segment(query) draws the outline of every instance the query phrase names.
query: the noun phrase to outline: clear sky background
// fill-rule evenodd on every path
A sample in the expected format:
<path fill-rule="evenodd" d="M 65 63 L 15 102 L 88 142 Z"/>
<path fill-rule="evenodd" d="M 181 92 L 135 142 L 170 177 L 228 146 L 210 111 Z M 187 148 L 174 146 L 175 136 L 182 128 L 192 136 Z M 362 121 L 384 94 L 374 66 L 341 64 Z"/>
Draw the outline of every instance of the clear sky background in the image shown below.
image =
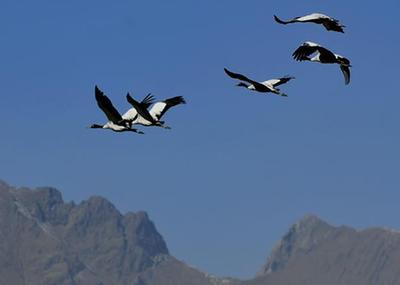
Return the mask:
<path fill-rule="evenodd" d="M 108 1 L 2 0 L 0 6 L 0 116 L 1 126 L 0 153 L 0 178 L 15 186 L 54 186 L 61 190 L 66 200 L 80 201 L 92 195 L 101 195 L 113 202 L 122 212 L 146 210 L 167 242 L 172 255 L 204 271 L 243 278 L 252 277 L 262 265 L 271 249 L 292 223 L 308 213 L 313 213 L 336 225 L 345 224 L 360 228 L 379 225 L 399 228 L 400 97 L 398 85 L 400 40 L 398 17 L 400 5 L 397 0 L 371 1 L 268 1 L 188 0 Z M 105 92 L 121 112 L 129 108 L 124 96 L 128 90 L 139 99 L 149 92 L 160 98 L 183 95 L 189 104 L 171 110 L 165 117 L 172 130 L 146 128 L 143 136 L 87 129 L 88 124 L 106 122 L 94 99 L 95 83 Z M 305 40 L 318 42 L 352 60 L 352 83 L 346 87 L 339 66 L 294 61 L 290 54 Z M 288 74 L 297 78 L 282 87 L 288 98 L 249 92 L 234 86 L 235 82 L 223 73 L 224 66 L 260 81 Z M 274 22 L 273 13 L 285 19 L 311 12 L 323 12 L 339 19 L 347 26 L 345 34 L 327 32 L 323 27 L 311 24 L 279 25 Z"/>

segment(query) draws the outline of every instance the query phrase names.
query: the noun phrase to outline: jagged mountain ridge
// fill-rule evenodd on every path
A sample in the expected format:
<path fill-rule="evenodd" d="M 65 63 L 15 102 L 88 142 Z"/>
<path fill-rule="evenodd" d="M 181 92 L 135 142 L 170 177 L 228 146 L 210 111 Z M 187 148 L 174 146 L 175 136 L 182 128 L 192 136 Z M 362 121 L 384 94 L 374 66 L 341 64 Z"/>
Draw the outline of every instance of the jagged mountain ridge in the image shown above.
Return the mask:
<path fill-rule="evenodd" d="M 78 204 L 72 203 L 64 203 L 60 192 L 52 188 L 40 188 L 32 190 L 25 188 L 16 189 L 0 181 L 0 242 L 0 285 L 10 285 L 28 284 L 87 285 L 131 285 L 148 284 L 140 274 L 152 272 L 151 276 L 157 276 L 155 268 L 168 266 L 180 272 L 181 277 L 185 279 L 185 275 L 196 277 L 197 281 L 186 283 L 196 285 L 210 285 L 209 280 L 205 274 L 191 269 L 171 256 L 165 242 L 145 212 L 130 213 L 123 215 L 106 199 L 99 197 L 92 197 Z M 173 278 L 172 282 L 180 282 L 180 277 Z"/>
<path fill-rule="evenodd" d="M 278 243 L 262 268 L 254 279 L 245 281 L 212 276 L 186 265 L 169 254 L 167 245 L 145 212 L 130 213 L 123 215 L 106 199 L 99 197 L 92 197 L 78 204 L 64 202 L 60 192 L 52 188 L 40 188 L 32 190 L 25 188 L 16 189 L 0 181 L 0 285 L 46 285 L 50 284 L 73 285 L 173 285 L 181 284 L 190 285 L 368 285 L 400 285 L 400 233 L 394 231 L 376 228 L 358 231 L 348 227 L 335 227 L 310 214 L 294 224 Z"/>

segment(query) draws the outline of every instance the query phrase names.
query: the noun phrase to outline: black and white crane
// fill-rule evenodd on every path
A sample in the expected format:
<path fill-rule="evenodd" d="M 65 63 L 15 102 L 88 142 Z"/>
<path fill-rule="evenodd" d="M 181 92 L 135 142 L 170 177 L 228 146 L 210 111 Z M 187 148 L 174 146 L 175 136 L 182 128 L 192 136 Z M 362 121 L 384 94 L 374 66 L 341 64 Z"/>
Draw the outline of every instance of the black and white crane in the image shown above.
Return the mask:
<path fill-rule="evenodd" d="M 241 82 L 236 85 L 237 86 L 244 87 L 250 90 L 266 93 L 270 92 L 281 96 L 287 97 L 287 94 L 281 92 L 280 89 L 276 88 L 278 86 L 286 83 L 292 79 L 294 79 L 294 77 L 288 76 L 282 77 L 278 79 L 274 79 L 266 80 L 268 81 L 259 82 L 252 80 L 245 76 L 241 74 L 232 72 L 225 68 L 224 69 L 225 73 L 230 77 L 234 79 L 237 79 L 245 82 Z M 246 82 L 250 84 L 243 83 Z"/>
<path fill-rule="evenodd" d="M 97 103 L 99 107 L 105 114 L 109 121 L 105 125 L 93 124 L 89 128 L 100 129 L 109 129 L 116 132 L 134 132 L 140 134 L 144 133 L 134 128 L 131 128 L 132 124 L 129 120 L 125 120 L 118 111 L 113 105 L 110 99 L 95 85 L 95 96 Z"/>
<path fill-rule="evenodd" d="M 304 42 L 301 46 L 296 49 L 293 54 L 293 58 L 298 61 L 308 61 L 317 62 L 325 64 L 339 64 L 342 72 L 344 76 L 345 82 L 346 85 L 350 83 L 350 69 L 351 65 L 348 59 L 340 55 L 336 54 L 316 43 L 311 42 L 307 41 L 309 42 Z M 316 53 L 314 57 L 309 57 L 315 53 Z"/>
<path fill-rule="evenodd" d="M 313 13 L 311 14 L 299 17 L 296 17 L 290 20 L 285 21 L 280 19 L 275 15 L 274 16 L 275 21 L 279 23 L 284 25 L 292 23 L 314 23 L 323 25 L 328 31 L 334 31 L 342 33 L 344 33 L 343 27 L 344 28 L 346 27 L 343 25 L 337 20 L 331 17 L 321 13 Z"/>
<path fill-rule="evenodd" d="M 126 120 L 130 121 L 133 125 L 137 124 L 145 126 L 158 126 L 166 129 L 170 129 L 170 127 L 166 126 L 164 121 L 160 121 L 162 117 L 170 108 L 180 104 L 186 104 L 186 102 L 182 96 L 178 96 L 167 99 L 166 100 L 157 102 L 148 110 L 149 104 L 136 101 L 128 92 L 127 97 L 128 102 L 134 107 L 125 113 L 122 117 Z"/>

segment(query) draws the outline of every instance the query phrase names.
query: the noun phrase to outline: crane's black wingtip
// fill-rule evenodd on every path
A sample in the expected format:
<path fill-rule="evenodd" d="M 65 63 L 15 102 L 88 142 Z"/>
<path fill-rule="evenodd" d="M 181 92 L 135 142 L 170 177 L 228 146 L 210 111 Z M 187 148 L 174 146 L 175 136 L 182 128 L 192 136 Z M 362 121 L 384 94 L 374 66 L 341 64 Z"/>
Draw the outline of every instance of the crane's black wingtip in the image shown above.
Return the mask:
<path fill-rule="evenodd" d="M 288 23 L 284 21 L 279 18 L 275 15 L 274 14 L 274 18 L 277 23 L 286 25 Z"/>
<path fill-rule="evenodd" d="M 179 96 L 180 104 L 187 104 L 187 103 L 183 96 Z"/>
<path fill-rule="evenodd" d="M 178 96 L 171 98 L 174 102 L 175 103 L 177 104 L 175 105 L 182 104 L 186 104 L 186 101 L 183 96 Z"/>
<path fill-rule="evenodd" d="M 164 101 L 167 105 L 172 106 L 170 107 L 175 106 L 181 104 L 186 104 L 186 102 L 183 96 L 176 96 L 171 98 L 170 98 Z"/>
<path fill-rule="evenodd" d="M 97 85 L 95 85 L 95 94 L 96 98 L 100 98 L 104 96 L 104 93 L 99 89 Z"/>
<path fill-rule="evenodd" d="M 226 68 L 224 68 L 225 73 L 230 77 L 233 77 L 234 75 L 234 73 L 230 71 Z"/>
<path fill-rule="evenodd" d="M 130 94 L 129 91 L 126 96 L 126 98 L 128 101 L 129 102 L 133 101 L 133 99 Z"/>

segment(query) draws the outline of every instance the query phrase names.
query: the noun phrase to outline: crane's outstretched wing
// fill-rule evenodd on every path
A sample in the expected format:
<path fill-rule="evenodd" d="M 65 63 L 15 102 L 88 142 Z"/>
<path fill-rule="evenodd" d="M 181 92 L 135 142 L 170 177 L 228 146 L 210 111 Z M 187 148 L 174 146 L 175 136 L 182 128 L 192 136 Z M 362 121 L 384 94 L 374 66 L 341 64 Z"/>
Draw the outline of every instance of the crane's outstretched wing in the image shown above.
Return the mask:
<path fill-rule="evenodd" d="M 306 42 L 304 43 L 294 51 L 292 55 L 295 60 L 299 61 L 308 60 L 309 58 L 309 56 L 318 51 L 318 49 L 319 45 L 315 44 L 312 44 L 308 42 Z"/>
<path fill-rule="evenodd" d="M 128 93 L 126 97 L 128 102 L 135 108 L 139 115 L 145 119 L 146 120 L 152 123 L 155 123 L 154 119 L 152 117 L 147 109 L 148 108 L 143 107 L 143 105 L 131 97 L 129 93 Z"/>
<path fill-rule="evenodd" d="M 280 24 L 284 24 L 285 25 L 291 23 L 306 23 L 310 22 L 312 23 L 321 24 L 329 31 L 334 31 L 344 33 L 343 29 L 345 26 L 341 24 L 340 23 L 339 21 L 331 17 L 324 14 L 317 13 L 313 13 L 308 15 L 297 17 L 294 18 L 286 21 L 279 18 L 275 15 L 274 16 L 275 21 Z"/>
<path fill-rule="evenodd" d="M 160 120 L 161 118 L 165 113 L 167 111 L 172 107 L 181 104 L 186 104 L 186 102 L 182 96 L 176 96 L 154 104 L 154 105 L 150 110 L 150 114 L 151 114 L 153 118 L 157 118 L 157 120 Z"/>
<path fill-rule="evenodd" d="M 137 119 L 138 117 L 138 113 L 135 107 L 131 108 L 126 112 L 122 115 L 122 118 L 127 121 L 130 122 L 131 122 Z M 150 92 L 143 100 L 139 103 L 143 108 L 148 109 L 151 104 L 153 103 L 154 99 Z"/>
<path fill-rule="evenodd" d="M 350 83 L 350 67 L 347 65 L 340 65 L 340 68 L 344 76 L 346 86 L 347 85 Z"/>
<path fill-rule="evenodd" d="M 318 44 L 311 42 L 305 42 L 299 47 L 298 47 L 292 55 L 294 59 L 298 61 L 309 60 L 309 56 L 316 52 L 320 53 L 322 57 L 331 58 L 335 58 L 335 55 L 329 50 L 323 47 Z"/>
<path fill-rule="evenodd" d="M 322 24 L 328 31 L 334 31 L 342 33 L 344 33 L 343 27 L 344 28 L 346 27 L 340 23 L 338 20 L 331 18 L 327 19 L 325 19 Z"/>
<path fill-rule="evenodd" d="M 113 105 L 110 99 L 96 86 L 95 87 L 95 96 L 97 103 L 99 107 L 105 114 L 109 121 L 113 122 L 113 123 L 117 124 L 123 119 L 118 111 Z"/>
<path fill-rule="evenodd" d="M 225 73 L 229 76 L 234 79 L 239 79 L 237 80 L 245 81 L 252 84 L 256 81 L 254 81 L 241 74 L 232 72 L 225 68 L 224 69 Z"/>
<path fill-rule="evenodd" d="M 296 17 L 292 19 L 286 21 L 282 20 L 275 15 L 274 16 L 275 21 L 281 24 L 298 23 L 305 23 L 310 22 L 320 24 L 324 21 L 327 20 L 332 19 L 328 16 L 323 14 L 317 13 L 313 13 L 311 14 L 310 14 L 303 16 Z"/>
<path fill-rule="evenodd" d="M 289 76 L 284 76 L 284 77 L 277 79 L 271 79 L 264 82 L 261 83 L 263 83 L 272 85 L 274 88 L 280 85 L 284 84 L 293 79 L 295 79 L 295 77 Z"/>
<path fill-rule="evenodd" d="M 271 91 L 271 89 L 264 85 L 259 83 L 259 82 L 252 80 L 241 74 L 231 72 L 225 68 L 224 69 L 225 73 L 230 77 L 236 79 L 247 82 L 253 85 L 257 91 L 264 92 Z"/>

